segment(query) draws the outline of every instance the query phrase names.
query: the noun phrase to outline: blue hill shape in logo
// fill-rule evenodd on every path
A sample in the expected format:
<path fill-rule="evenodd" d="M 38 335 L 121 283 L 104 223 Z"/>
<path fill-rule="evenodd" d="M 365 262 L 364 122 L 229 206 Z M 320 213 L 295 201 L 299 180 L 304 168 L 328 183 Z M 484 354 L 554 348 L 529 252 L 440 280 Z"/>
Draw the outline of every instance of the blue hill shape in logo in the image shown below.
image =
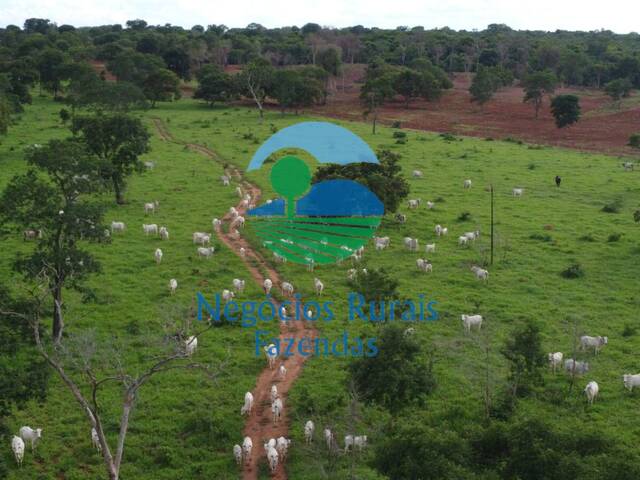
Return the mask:
<path fill-rule="evenodd" d="M 327 264 L 334 263 L 352 255 L 354 251 L 364 245 L 374 234 L 384 213 L 384 206 L 377 196 L 359 183 L 349 180 L 338 179 L 325 181 L 312 185 L 310 191 L 296 202 L 296 215 L 293 219 L 286 216 L 286 202 L 281 198 L 248 211 L 247 215 L 258 220 L 250 223 L 251 227 L 262 240 L 265 246 L 280 256 L 297 263 L 310 264 Z"/>

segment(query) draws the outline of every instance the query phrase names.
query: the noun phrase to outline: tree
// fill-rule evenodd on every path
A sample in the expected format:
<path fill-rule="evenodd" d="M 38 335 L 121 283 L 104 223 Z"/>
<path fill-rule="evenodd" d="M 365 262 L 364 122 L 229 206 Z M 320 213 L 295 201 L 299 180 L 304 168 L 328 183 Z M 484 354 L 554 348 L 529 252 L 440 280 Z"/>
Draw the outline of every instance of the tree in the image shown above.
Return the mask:
<path fill-rule="evenodd" d="M 258 57 L 247 64 L 241 73 L 238 77 L 238 82 L 240 86 L 240 91 L 244 96 L 252 98 L 258 107 L 261 121 L 263 118 L 263 106 L 269 91 L 273 88 L 274 70 L 269 61 L 263 58 Z"/>
<path fill-rule="evenodd" d="M 142 85 L 142 89 L 146 97 L 151 103 L 151 107 L 154 108 L 157 101 L 172 101 L 180 98 L 180 92 L 179 87 L 180 81 L 176 74 L 167 69 L 158 69 L 147 76 Z"/>
<path fill-rule="evenodd" d="M 194 94 L 194 98 L 203 100 L 208 103 L 211 108 L 216 101 L 221 102 L 226 102 L 234 98 L 236 91 L 235 85 L 232 78 L 219 67 L 215 65 L 206 65 L 197 73 L 197 77 L 199 84 Z"/>
<path fill-rule="evenodd" d="M 399 164 L 400 155 L 388 150 L 377 150 L 377 156 L 380 163 L 354 163 L 346 165 L 333 164 L 320 166 L 316 171 L 313 178 L 313 184 L 325 180 L 344 178 L 355 181 L 364 185 L 375 194 L 383 203 L 387 214 L 395 212 L 400 204 L 409 195 L 409 184 L 402 174 L 402 168 Z"/>
<path fill-rule="evenodd" d="M 471 97 L 471 102 L 477 102 L 481 107 L 492 98 L 496 90 L 496 79 L 488 68 L 480 67 L 473 79 L 469 90 Z"/>
<path fill-rule="evenodd" d="M 9 102 L 5 96 L 0 94 L 0 135 L 4 135 L 7 133 L 11 120 L 11 107 Z"/>
<path fill-rule="evenodd" d="M 70 120 L 71 116 L 71 115 L 67 109 L 64 108 L 59 111 L 59 115 L 60 119 L 64 126 Z"/>
<path fill-rule="evenodd" d="M 633 215 L 634 219 L 634 220 L 636 223 L 640 223 L 640 210 L 636 210 Z"/>
<path fill-rule="evenodd" d="M 398 290 L 399 282 L 388 274 L 387 271 L 382 269 L 367 269 L 367 275 L 357 275 L 353 280 L 349 282 L 354 291 L 362 295 L 367 303 L 372 302 L 379 304 L 382 302 L 388 302 L 392 300 L 398 300 L 400 297 Z"/>
<path fill-rule="evenodd" d="M 408 108 L 410 100 L 419 96 L 421 91 L 421 84 L 423 80 L 422 76 L 416 71 L 404 67 L 400 72 L 396 74 L 393 84 L 393 88 L 396 93 L 404 98 L 405 104 L 405 108 Z"/>
<path fill-rule="evenodd" d="M 121 353 L 125 348 L 137 348 L 138 339 L 125 343 L 115 339 L 110 343 L 99 345 L 92 332 L 83 332 L 70 336 L 65 345 L 50 346 L 41 332 L 42 300 L 48 293 L 48 282 L 41 282 L 31 295 L 30 302 L 33 307 L 27 311 L 0 311 L 0 315 L 7 315 L 20 320 L 31 329 L 38 353 L 57 375 L 74 399 L 80 412 L 85 415 L 91 428 L 95 430 L 108 480 L 119 480 L 131 418 L 141 388 L 157 374 L 179 369 L 190 370 L 201 370 L 214 382 L 224 370 L 229 359 L 221 361 L 215 370 L 209 364 L 186 363 L 190 356 L 185 347 L 188 338 L 197 338 L 211 328 L 212 324 L 193 335 L 187 336 L 189 321 L 179 328 L 171 321 L 162 326 L 172 334 L 165 337 L 161 351 L 155 348 L 152 354 L 144 358 L 145 365 L 132 374 L 126 371 Z M 118 435 L 114 446 L 110 444 L 105 431 L 108 414 L 104 404 L 113 397 L 105 391 L 107 383 L 119 385 L 121 390 Z M 39 278 L 46 278 L 48 270 L 44 269 Z"/>
<path fill-rule="evenodd" d="M 75 79 L 72 79 L 67 90 L 66 101 L 72 108 L 72 118 L 77 108 L 88 108 L 98 111 L 102 110 L 126 112 L 132 109 L 145 109 L 149 107 L 147 100 L 142 90 L 135 85 L 127 81 L 109 82 L 100 79 L 94 72 L 88 74 Z"/>
<path fill-rule="evenodd" d="M 104 162 L 101 173 L 104 179 L 110 182 L 115 193 L 116 203 L 124 204 L 124 191 L 126 187 L 126 178 L 134 172 L 142 170 L 142 163 L 138 157 L 149 151 L 149 134 L 140 119 L 132 117 L 122 113 L 106 114 L 100 112 L 93 116 L 78 116 L 73 119 L 72 130 L 75 134 L 81 134 L 81 138 L 87 146 L 90 151 Z"/>
<path fill-rule="evenodd" d="M 350 375 L 360 396 L 364 401 L 378 404 L 393 412 L 397 412 L 403 408 L 409 406 L 422 396 L 431 393 L 435 388 L 435 381 L 432 370 L 433 358 L 425 362 L 420 344 L 412 337 L 404 334 L 405 326 L 396 324 L 388 324 L 382 330 L 378 339 L 378 355 L 356 359 L 349 366 Z"/>
<path fill-rule="evenodd" d="M 555 119 L 555 122 L 558 128 L 562 128 L 575 123 L 579 120 L 581 111 L 578 97 L 574 95 L 559 95 L 554 97 L 551 103 L 551 111 Z"/>
<path fill-rule="evenodd" d="M 633 86 L 631 82 L 628 78 L 618 78 L 620 79 L 613 80 L 607 83 L 604 88 L 606 92 L 618 106 L 621 99 L 629 96 Z"/>
<path fill-rule="evenodd" d="M 511 394 L 512 398 L 529 394 L 533 387 L 542 383 L 541 369 L 545 366 L 545 356 L 542 346 L 542 339 L 540 326 L 531 320 L 527 320 L 520 326 L 515 331 L 506 341 L 502 353 L 508 361 L 510 370 L 509 379 L 511 386 Z"/>
<path fill-rule="evenodd" d="M 51 92 L 56 97 L 61 88 L 61 82 L 66 77 L 64 72 L 65 58 L 64 54 L 60 50 L 53 48 L 47 48 L 39 55 L 38 60 L 39 79 L 42 87 Z"/>
<path fill-rule="evenodd" d="M 304 75 L 300 72 L 293 70 L 278 70 L 275 75 L 273 91 L 271 95 L 277 100 L 283 114 L 286 108 L 293 108 L 297 114 L 299 108 L 312 105 L 322 100 L 325 92 L 323 83 L 319 80 L 310 76 Z"/>
<path fill-rule="evenodd" d="M 535 112 L 535 118 L 538 118 L 539 111 L 543 103 L 544 95 L 552 95 L 557 84 L 557 78 L 551 71 L 538 71 L 529 75 L 524 79 L 523 84 L 525 95 L 523 100 L 526 104 L 530 102 L 534 104 Z"/>
<path fill-rule="evenodd" d="M 63 292 L 66 286 L 87 294 L 91 292 L 83 286 L 83 280 L 99 270 L 99 265 L 92 255 L 80 247 L 82 240 L 98 241 L 104 239 L 104 228 L 102 224 L 103 208 L 90 200 L 90 195 L 100 190 L 102 183 L 100 173 L 103 166 L 101 161 L 90 153 L 83 144 L 73 139 L 62 140 L 53 140 L 44 145 L 31 147 L 27 152 L 26 159 L 31 168 L 24 174 L 13 177 L 3 193 L 0 210 L 0 224 L 13 226 L 17 229 L 33 229 L 41 233 L 36 240 L 36 248 L 30 255 L 18 254 L 13 268 L 28 278 L 36 279 L 45 268 L 48 272 L 46 279 L 53 305 L 52 337 L 56 343 L 60 343 L 64 326 L 63 305 Z"/>
<path fill-rule="evenodd" d="M 388 100 L 394 97 L 394 89 L 393 85 L 394 79 L 392 74 L 388 73 L 380 76 L 375 76 L 367 79 L 360 92 L 360 102 L 365 106 L 364 116 L 371 114 L 373 118 L 372 125 L 372 133 L 376 134 L 376 127 L 379 108 Z"/>

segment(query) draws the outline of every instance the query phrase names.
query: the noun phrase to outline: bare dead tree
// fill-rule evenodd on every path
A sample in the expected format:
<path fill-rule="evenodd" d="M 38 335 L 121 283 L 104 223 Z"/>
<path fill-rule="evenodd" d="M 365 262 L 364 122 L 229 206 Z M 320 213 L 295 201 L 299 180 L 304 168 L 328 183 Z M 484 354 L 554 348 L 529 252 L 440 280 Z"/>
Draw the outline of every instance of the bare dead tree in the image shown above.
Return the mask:
<path fill-rule="evenodd" d="M 119 479 L 130 420 L 140 388 L 157 374 L 177 369 L 201 370 L 214 382 L 225 369 L 228 359 L 223 360 L 213 369 L 211 365 L 183 362 L 189 358 L 185 346 L 186 331 L 180 331 L 171 338 L 171 350 L 152 358 L 148 366 L 136 375 L 128 374 L 124 368 L 117 349 L 111 347 L 107 357 L 115 373 L 106 375 L 94 368 L 98 347 L 91 332 L 83 332 L 64 345 L 53 341 L 47 342 L 42 336 L 41 314 L 45 300 L 50 294 L 45 271 L 40 277 L 41 281 L 35 287 L 26 289 L 32 302 L 32 308 L 27 312 L 4 311 L 0 310 L 0 314 L 12 316 L 27 321 L 32 330 L 37 350 L 66 386 L 89 421 L 91 427 L 96 430 L 108 479 L 113 480 Z M 103 412 L 99 401 L 101 389 L 106 385 L 113 382 L 120 385 L 122 389 L 122 401 L 118 435 L 114 451 L 110 447 L 104 431 Z M 193 336 L 197 338 L 211 328 L 213 324 L 209 324 Z M 105 361 L 97 361 L 102 371 L 105 365 Z"/>

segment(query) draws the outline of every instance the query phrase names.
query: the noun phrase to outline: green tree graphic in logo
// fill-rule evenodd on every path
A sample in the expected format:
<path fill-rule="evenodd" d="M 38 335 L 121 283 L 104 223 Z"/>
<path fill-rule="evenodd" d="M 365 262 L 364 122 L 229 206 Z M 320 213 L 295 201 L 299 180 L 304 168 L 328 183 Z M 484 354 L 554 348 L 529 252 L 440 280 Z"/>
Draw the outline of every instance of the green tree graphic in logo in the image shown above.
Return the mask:
<path fill-rule="evenodd" d="M 276 192 L 284 197 L 286 201 L 286 207 L 287 217 L 291 220 L 295 217 L 296 205 L 296 200 L 309 190 L 311 179 L 311 173 L 308 167 L 302 160 L 295 156 L 287 156 L 280 159 L 273 167 L 271 171 L 270 178 L 272 186 Z"/>

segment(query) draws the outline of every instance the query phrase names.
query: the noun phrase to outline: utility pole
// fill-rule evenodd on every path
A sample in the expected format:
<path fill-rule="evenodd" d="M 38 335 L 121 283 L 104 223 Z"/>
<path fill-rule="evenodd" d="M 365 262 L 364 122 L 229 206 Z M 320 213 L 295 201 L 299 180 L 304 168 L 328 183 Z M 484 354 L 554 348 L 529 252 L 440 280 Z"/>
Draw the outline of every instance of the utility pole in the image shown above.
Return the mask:
<path fill-rule="evenodd" d="M 492 183 L 490 188 L 491 202 L 490 212 L 491 234 L 491 248 L 490 261 L 490 265 L 493 265 L 494 253 L 494 189 Z"/>

